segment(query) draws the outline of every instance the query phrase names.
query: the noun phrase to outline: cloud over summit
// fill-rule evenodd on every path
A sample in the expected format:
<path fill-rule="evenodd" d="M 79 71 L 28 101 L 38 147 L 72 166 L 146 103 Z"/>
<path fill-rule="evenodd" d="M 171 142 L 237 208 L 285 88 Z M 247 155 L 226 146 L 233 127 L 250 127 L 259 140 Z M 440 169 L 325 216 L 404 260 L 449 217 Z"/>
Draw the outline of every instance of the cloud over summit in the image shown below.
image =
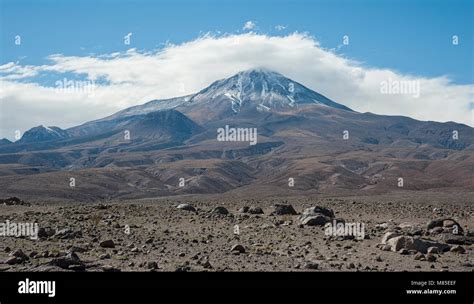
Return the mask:
<path fill-rule="evenodd" d="M 126 107 L 143 103 L 153 99 L 166 98 L 190 94 L 198 91 L 218 79 L 228 77 L 242 70 L 258 67 L 264 67 L 278 72 L 320 93 L 337 102 L 362 112 L 368 111 L 380 114 L 409 116 L 420 120 L 453 121 L 473 125 L 471 102 L 474 85 L 455 85 L 445 76 L 431 78 L 403 74 L 387 69 L 366 66 L 324 48 L 312 37 L 298 32 L 284 36 L 272 36 L 253 33 L 218 36 L 206 35 L 181 44 L 167 46 L 158 50 L 144 52 L 132 49 L 122 53 L 104 54 L 100 56 L 66 56 L 59 54 L 49 56 L 45 64 L 36 66 L 22 65 L 18 62 L 3 63 L 0 67 L 0 107 L 2 122 L 0 126 L 0 137 L 12 138 L 14 130 L 25 130 L 40 124 L 67 127 L 111 114 Z M 37 78 L 45 73 L 54 73 L 52 84 L 69 74 L 96 82 L 93 94 L 79 90 L 72 93 L 58 92 L 53 85 L 45 86 Z M 419 97 L 413 92 L 381 91 L 382 83 L 389 84 L 393 87 L 411 83 L 419 84 Z"/>

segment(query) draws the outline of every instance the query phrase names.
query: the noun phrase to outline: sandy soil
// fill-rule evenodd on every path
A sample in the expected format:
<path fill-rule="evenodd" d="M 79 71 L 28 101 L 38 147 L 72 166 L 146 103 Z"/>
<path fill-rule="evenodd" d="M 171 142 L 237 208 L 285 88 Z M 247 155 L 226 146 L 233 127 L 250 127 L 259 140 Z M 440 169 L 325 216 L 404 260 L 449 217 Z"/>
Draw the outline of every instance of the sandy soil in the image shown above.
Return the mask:
<path fill-rule="evenodd" d="M 0 271 L 473 271 L 474 258 L 472 240 L 474 205 L 469 194 L 443 197 L 435 193 L 417 195 L 412 199 L 405 197 L 309 198 L 248 200 L 207 198 L 183 198 L 112 202 L 92 204 L 51 204 L 33 203 L 29 206 L 0 206 L 0 223 L 11 222 L 37 222 L 43 236 L 35 241 L 25 237 L 2 237 L 0 244 Z M 291 204 L 298 214 L 308 207 L 320 206 L 332 209 L 336 218 L 365 225 L 365 238 L 360 240 L 341 236 L 331 237 L 326 235 L 324 227 L 303 225 L 299 215 L 271 215 L 275 204 Z M 464 229 L 455 241 L 451 241 L 446 252 L 434 253 L 418 253 L 414 250 L 384 251 L 380 245 L 383 235 L 390 231 L 409 237 L 426 239 L 446 245 L 446 237 L 452 234 L 449 228 L 427 229 L 427 223 L 431 220 L 444 217 L 452 218 Z M 243 206 L 260 206 L 265 214 L 251 214 L 240 211 Z M 176 208 L 181 203 L 187 203 L 196 208 L 195 212 Z M 211 213 L 216 206 L 226 207 L 228 214 Z"/>

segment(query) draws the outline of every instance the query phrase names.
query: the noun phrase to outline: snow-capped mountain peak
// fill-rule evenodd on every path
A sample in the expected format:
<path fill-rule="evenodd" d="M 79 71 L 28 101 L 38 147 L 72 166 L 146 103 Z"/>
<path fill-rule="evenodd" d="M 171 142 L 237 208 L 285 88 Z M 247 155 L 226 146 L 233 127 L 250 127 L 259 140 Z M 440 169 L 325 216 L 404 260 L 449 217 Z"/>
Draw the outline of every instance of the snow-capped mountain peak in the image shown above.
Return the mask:
<path fill-rule="evenodd" d="M 334 102 L 320 94 L 311 90 L 279 73 L 267 69 L 259 68 L 240 72 L 228 78 L 216 81 L 206 88 L 194 95 L 189 101 L 196 103 L 211 101 L 218 99 L 224 99 L 231 103 L 232 110 L 238 114 L 243 106 L 253 107 L 258 110 L 263 108 L 268 109 L 277 109 L 287 107 L 294 107 L 300 104 L 322 104 L 333 107 L 346 110 L 350 109 Z"/>
<path fill-rule="evenodd" d="M 21 138 L 18 142 L 21 143 L 26 143 L 46 141 L 52 140 L 63 139 L 68 138 L 69 136 L 68 132 L 58 127 L 50 126 L 51 127 L 41 125 L 36 127 L 32 128 L 25 132 Z"/>
<path fill-rule="evenodd" d="M 302 104 L 319 104 L 348 111 L 352 110 L 327 98 L 320 94 L 276 72 L 263 68 L 257 68 L 240 72 L 228 78 L 218 80 L 202 90 L 194 94 L 162 100 L 153 100 L 142 105 L 130 107 L 105 118 L 76 127 L 70 132 L 74 133 L 78 130 L 87 130 L 89 126 L 102 122 L 137 115 L 143 115 L 153 112 L 163 110 L 176 109 L 186 114 L 190 112 L 201 112 L 210 119 L 214 117 L 240 113 L 244 109 L 259 112 L 269 112 L 289 108 L 297 107 Z"/>

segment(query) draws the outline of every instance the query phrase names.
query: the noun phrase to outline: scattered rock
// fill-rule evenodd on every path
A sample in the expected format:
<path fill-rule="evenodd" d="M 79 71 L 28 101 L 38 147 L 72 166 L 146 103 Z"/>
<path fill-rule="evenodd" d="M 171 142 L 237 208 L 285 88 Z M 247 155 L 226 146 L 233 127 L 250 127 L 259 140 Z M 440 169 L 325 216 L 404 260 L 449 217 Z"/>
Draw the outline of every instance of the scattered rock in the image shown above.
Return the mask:
<path fill-rule="evenodd" d="M 181 209 L 182 210 L 196 212 L 196 209 L 191 205 L 186 203 L 182 203 L 177 206 L 177 209 Z"/>
<path fill-rule="evenodd" d="M 245 249 L 242 245 L 238 244 L 237 244 L 233 246 L 232 245 L 231 252 L 245 253 Z"/>
<path fill-rule="evenodd" d="M 452 227 L 455 225 L 456 225 L 458 230 L 462 235 L 463 231 L 463 230 L 461 226 L 458 222 L 451 218 L 445 217 L 441 217 L 443 218 L 439 218 L 429 221 L 427 224 L 427 229 L 430 230 L 436 227 Z"/>
<path fill-rule="evenodd" d="M 248 213 L 248 212 L 250 208 L 247 206 L 245 206 L 241 208 L 237 211 L 240 213 Z"/>
<path fill-rule="evenodd" d="M 100 254 L 99 259 L 103 260 L 112 258 L 110 257 L 112 256 L 108 253 L 106 253 L 101 255 Z"/>
<path fill-rule="evenodd" d="M 19 205 L 30 206 L 30 204 L 22 200 L 17 197 L 9 197 L 11 198 L 4 199 L 0 199 L 0 204 L 9 205 Z"/>
<path fill-rule="evenodd" d="M 331 221 L 332 220 L 328 217 L 323 215 L 318 214 L 320 215 L 310 215 L 306 216 L 301 219 L 301 223 L 304 225 L 311 226 L 323 226 L 327 223 Z"/>
<path fill-rule="evenodd" d="M 435 255 L 428 253 L 426 256 L 426 260 L 429 262 L 435 262 L 437 260 Z"/>
<path fill-rule="evenodd" d="M 470 245 L 474 243 L 474 237 L 470 236 L 457 235 L 450 233 L 443 233 L 439 235 L 439 239 L 444 242 L 448 244 L 461 245 Z"/>
<path fill-rule="evenodd" d="M 461 246 L 459 245 L 454 245 L 456 246 L 452 246 L 450 250 L 452 252 L 458 253 L 462 254 L 465 253 L 466 250 Z"/>
<path fill-rule="evenodd" d="M 219 206 L 212 209 L 210 213 L 214 215 L 228 215 L 229 213 L 229 212 L 225 207 Z"/>
<path fill-rule="evenodd" d="M 113 240 L 109 239 L 107 240 L 103 240 L 105 241 L 100 242 L 99 246 L 103 248 L 115 248 L 115 244 Z"/>
<path fill-rule="evenodd" d="M 401 229 L 410 229 L 414 227 L 415 226 L 411 223 L 406 222 L 402 223 L 401 223 L 397 226 Z"/>
<path fill-rule="evenodd" d="M 88 251 L 87 249 L 82 247 L 76 246 L 72 246 L 69 250 L 70 252 L 83 253 Z"/>
<path fill-rule="evenodd" d="M 263 208 L 253 206 L 248 209 L 248 213 L 253 214 L 264 214 L 264 213 L 262 209 Z"/>
<path fill-rule="evenodd" d="M 399 236 L 398 233 L 391 231 L 387 232 L 386 232 L 382 238 L 381 242 L 382 244 L 386 244 L 388 243 L 386 242 L 392 238 Z"/>
<path fill-rule="evenodd" d="M 157 262 L 153 261 L 151 261 L 147 263 L 147 268 L 151 270 L 155 270 L 158 269 L 158 265 Z"/>
<path fill-rule="evenodd" d="M 110 208 L 110 205 L 106 204 L 100 204 L 94 207 L 97 209 L 100 210 L 105 210 Z"/>
<path fill-rule="evenodd" d="M 444 228 L 442 227 L 436 227 L 430 230 L 430 234 L 439 234 L 444 232 Z"/>
<path fill-rule="evenodd" d="M 404 236 L 397 236 L 390 238 L 387 242 L 387 244 L 391 246 L 391 250 L 395 252 L 397 252 L 401 250 L 402 249 L 412 248 L 413 246 L 413 238 Z"/>
<path fill-rule="evenodd" d="M 420 253 L 417 253 L 416 255 L 415 253 L 414 260 L 419 260 L 423 261 L 427 259 L 425 258 L 424 254 Z"/>
<path fill-rule="evenodd" d="M 83 264 L 72 264 L 74 265 L 69 265 L 68 268 L 69 270 L 78 271 L 84 271 L 86 268 L 87 267 Z"/>
<path fill-rule="evenodd" d="M 374 227 L 379 230 L 384 230 L 388 228 L 389 227 L 388 223 L 385 222 L 385 223 L 378 224 Z"/>
<path fill-rule="evenodd" d="M 103 267 L 102 265 L 102 270 L 105 272 L 121 272 L 121 269 L 110 265 L 104 265 Z"/>
<path fill-rule="evenodd" d="M 407 234 L 411 236 L 419 236 L 423 235 L 423 229 L 415 227 L 412 227 L 406 231 Z"/>
<path fill-rule="evenodd" d="M 4 263 L 10 265 L 20 264 L 28 260 L 29 260 L 29 258 L 21 249 L 17 249 L 17 250 L 10 252 L 9 256 L 10 256 L 6 261 L 5 259 Z"/>
<path fill-rule="evenodd" d="M 241 213 L 258 214 L 264 214 L 262 208 L 253 206 L 249 207 L 247 206 L 245 206 L 239 209 L 240 214 Z"/>
<path fill-rule="evenodd" d="M 80 231 L 73 231 L 72 229 L 66 228 L 67 229 L 63 229 L 56 232 L 54 236 L 60 239 L 67 239 L 78 238 L 82 237 L 82 232 Z"/>
<path fill-rule="evenodd" d="M 440 253 L 439 248 L 437 247 L 430 247 L 427 249 L 427 253 L 436 254 Z"/>
<path fill-rule="evenodd" d="M 53 229 L 48 227 L 46 228 L 42 227 L 38 229 L 38 237 L 41 238 L 47 238 L 55 235 L 56 231 Z"/>
<path fill-rule="evenodd" d="M 188 265 L 180 265 L 176 267 L 175 272 L 187 272 L 191 271 L 191 267 Z"/>
<path fill-rule="evenodd" d="M 18 249 L 14 251 L 9 254 L 9 256 L 20 258 L 23 261 L 30 259 L 28 257 L 21 249 Z"/>
<path fill-rule="evenodd" d="M 77 254 L 73 252 L 69 252 L 66 256 L 52 259 L 48 264 L 51 265 L 59 267 L 63 269 L 69 269 L 69 266 L 74 265 L 83 265 L 83 263 L 77 255 Z"/>
<path fill-rule="evenodd" d="M 297 215 L 297 213 L 295 210 L 291 205 L 287 204 L 276 204 L 273 206 L 274 210 L 269 214 L 274 215 Z"/>
<path fill-rule="evenodd" d="M 333 210 L 332 210 L 328 208 L 318 206 L 314 206 L 312 207 L 307 208 L 302 212 L 302 216 L 307 215 L 314 215 L 321 214 L 325 216 L 330 218 L 334 218 L 335 216 Z"/>
<path fill-rule="evenodd" d="M 211 264 L 207 259 L 203 264 L 202 263 L 203 268 L 207 269 L 211 269 L 213 268 Z"/>
<path fill-rule="evenodd" d="M 387 244 L 382 245 L 380 248 L 382 251 L 389 251 L 391 250 L 391 246 Z"/>
<path fill-rule="evenodd" d="M 409 250 L 408 250 L 404 248 L 400 249 L 398 252 L 402 255 L 408 255 L 410 253 Z"/>
<path fill-rule="evenodd" d="M 20 264 L 24 262 L 24 260 L 18 257 L 13 256 L 8 258 L 6 258 L 8 259 L 3 262 L 6 264 L 11 265 Z"/>
<path fill-rule="evenodd" d="M 319 268 L 319 264 L 317 263 L 312 262 L 309 262 L 305 263 L 303 267 L 304 269 L 313 270 L 317 270 Z"/>
<path fill-rule="evenodd" d="M 418 252 L 427 253 L 428 248 L 433 247 L 437 247 L 439 251 L 443 252 L 450 249 L 448 245 L 429 240 L 424 240 L 419 238 L 415 238 L 410 236 L 399 236 L 391 238 L 386 243 L 391 246 L 391 250 L 397 252 L 401 249 L 414 250 Z"/>
<path fill-rule="evenodd" d="M 334 212 L 330 209 L 323 207 L 317 206 L 313 206 L 315 207 L 310 207 L 305 209 L 300 217 L 300 221 L 305 225 L 312 226 L 323 226 L 334 218 Z"/>

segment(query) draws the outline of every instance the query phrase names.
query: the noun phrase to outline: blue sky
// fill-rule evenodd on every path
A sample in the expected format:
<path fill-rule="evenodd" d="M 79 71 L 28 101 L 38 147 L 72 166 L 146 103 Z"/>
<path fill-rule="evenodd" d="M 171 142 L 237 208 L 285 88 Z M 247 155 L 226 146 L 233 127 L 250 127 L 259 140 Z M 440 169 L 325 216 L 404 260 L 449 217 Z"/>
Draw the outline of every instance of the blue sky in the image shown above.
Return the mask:
<path fill-rule="evenodd" d="M 256 23 L 255 32 L 274 35 L 283 35 L 295 31 L 308 33 L 319 40 L 323 48 L 335 48 L 341 44 L 342 35 L 349 35 L 350 44 L 336 51 L 342 55 L 358 60 L 369 66 L 394 69 L 405 73 L 426 76 L 448 75 L 455 83 L 473 83 L 473 1 L 446 0 L 416 1 L 403 0 L 343 1 L 261 1 L 231 1 L 219 0 L 185 1 L 181 0 L 163 1 L 103 1 L 1 0 L 2 23 L 0 52 L 1 64 L 19 60 L 23 64 L 42 64 L 46 56 L 56 53 L 72 55 L 100 54 L 126 50 L 127 46 L 122 43 L 122 36 L 129 32 L 133 33 L 132 46 L 140 50 L 150 50 L 162 47 L 166 42 L 177 43 L 191 40 L 205 32 L 239 33 L 244 22 L 251 20 Z M 16 46 L 13 42 L 16 34 L 22 36 L 22 46 Z M 458 35 L 460 44 L 455 47 L 451 44 L 452 35 Z M 275 25 L 284 25 L 287 29 L 280 31 L 275 29 Z"/>
<path fill-rule="evenodd" d="M 474 125 L 473 37 L 474 1 L 470 0 L 252 0 L 180 0 L 160 1 L 62 0 L 0 0 L 0 137 L 12 138 L 16 131 L 22 132 L 40 124 L 67 128 L 112 114 L 127 107 L 144 103 L 148 101 L 191 94 L 203 89 L 215 80 L 225 78 L 245 69 L 262 67 L 274 70 L 328 97 L 357 111 L 388 115 L 402 115 L 421 120 L 452 121 Z M 384 91 L 382 87 L 410 83 L 416 91 L 404 92 Z M 132 32 L 130 45 L 124 44 L 124 36 Z M 350 44 L 343 45 L 343 38 L 347 34 Z M 451 43 L 454 35 L 458 37 L 458 46 Z M 16 35 L 21 36 L 21 44 L 15 44 Z M 252 25 L 244 29 L 246 22 Z"/>

